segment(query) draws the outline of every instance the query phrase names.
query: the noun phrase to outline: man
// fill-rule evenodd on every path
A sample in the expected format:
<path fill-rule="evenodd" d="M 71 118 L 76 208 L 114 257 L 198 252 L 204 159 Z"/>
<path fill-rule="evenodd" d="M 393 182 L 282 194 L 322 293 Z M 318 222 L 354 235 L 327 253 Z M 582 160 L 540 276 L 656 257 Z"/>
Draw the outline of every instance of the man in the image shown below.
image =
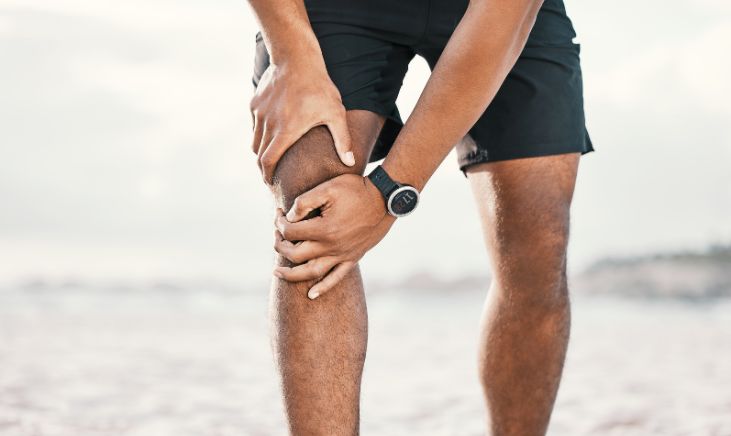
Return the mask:
<path fill-rule="evenodd" d="M 566 276 L 566 250 L 569 228 L 569 212 L 580 154 L 593 150 L 584 125 L 579 46 L 571 41 L 576 35 L 560 0 L 285 0 L 249 0 L 262 29 L 257 35 L 254 83 L 257 89 L 250 105 L 254 121 L 253 148 L 265 181 L 270 185 L 278 203 L 274 249 L 279 253 L 271 297 L 273 347 L 281 378 L 290 433 L 296 435 L 358 435 L 360 382 L 366 348 L 367 320 L 363 288 L 357 265 L 359 259 L 382 239 L 396 219 L 414 210 L 423 187 L 450 150 L 458 143 L 459 164 L 472 187 L 481 219 L 493 277 L 482 325 L 479 361 L 490 435 L 538 435 L 545 434 L 561 376 L 569 333 L 570 314 Z M 424 57 L 433 71 L 409 120 L 403 126 L 395 102 L 409 62 L 416 54 Z M 382 165 L 366 177 L 362 176 L 367 162 L 385 158 Z"/>

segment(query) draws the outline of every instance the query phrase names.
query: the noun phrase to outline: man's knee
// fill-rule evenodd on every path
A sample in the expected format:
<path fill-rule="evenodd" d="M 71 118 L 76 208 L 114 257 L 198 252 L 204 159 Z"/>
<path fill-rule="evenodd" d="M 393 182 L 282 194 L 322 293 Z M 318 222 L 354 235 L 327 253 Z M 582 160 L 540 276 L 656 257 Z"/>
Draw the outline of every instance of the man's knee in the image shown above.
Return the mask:
<path fill-rule="evenodd" d="M 500 283 L 510 290 L 511 297 L 519 301 L 524 301 L 540 306 L 551 306 L 557 303 L 562 303 L 567 297 L 566 261 L 569 232 L 569 217 L 568 206 L 538 217 L 530 222 L 507 224 L 499 231 L 498 238 L 502 240 L 498 245 L 496 254 L 498 258 L 494 264 L 497 270 L 493 272 Z"/>
<path fill-rule="evenodd" d="M 569 236 L 570 221 L 569 212 L 570 204 L 553 204 L 544 208 L 537 208 L 533 210 L 515 211 L 497 220 L 497 224 L 494 230 L 497 241 L 497 249 L 500 256 L 509 258 L 513 261 L 521 263 L 529 263 L 538 262 L 537 266 L 544 265 L 554 267 L 561 266 L 555 263 L 562 261 L 565 255 Z"/>
<path fill-rule="evenodd" d="M 274 177 L 273 190 L 280 208 L 288 209 L 298 195 L 312 188 L 329 179 L 348 172 L 353 173 L 361 171 L 364 165 L 357 165 L 353 167 L 346 167 L 340 160 L 336 152 L 333 139 L 328 128 L 324 126 L 318 126 L 311 129 L 290 147 L 280 160 L 276 168 Z"/>

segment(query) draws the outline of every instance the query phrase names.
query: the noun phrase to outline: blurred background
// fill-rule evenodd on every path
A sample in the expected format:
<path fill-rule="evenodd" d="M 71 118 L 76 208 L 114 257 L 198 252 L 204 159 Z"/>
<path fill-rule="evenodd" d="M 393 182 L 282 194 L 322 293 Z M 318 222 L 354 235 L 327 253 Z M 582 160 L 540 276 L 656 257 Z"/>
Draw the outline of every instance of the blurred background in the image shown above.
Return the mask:
<path fill-rule="evenodd" d="M 0 0 L 0 435 L 285 435 L 286 431 L 267 339 L 266 297 L 272 262 L 272 203 L 250 150 L 251 124 L 248 112 L 256 22 L 245 1 Z M 569 266 L 574 304 L 573 338 L 550 434 L 731 435 L 731 156 L 731 60 L 731 3 L 725 0 L 684 0 L 605 3 L 565 0 L 582 46 L 587 124 L 597 151 L 583 158 L 573 208 Z M 364 378 L 362 434 L 478 435 L 484 424 L 475 360 L 477 324 L 490 276 L 469 188 L 451 154 L 429 183 L 418 213 L 395 225 L 388 237 L 363 260 L 372 330 Z M 411 64 L 398 104 L 407 117 L 429 75 L 427 63 L 418 58 Z"/>

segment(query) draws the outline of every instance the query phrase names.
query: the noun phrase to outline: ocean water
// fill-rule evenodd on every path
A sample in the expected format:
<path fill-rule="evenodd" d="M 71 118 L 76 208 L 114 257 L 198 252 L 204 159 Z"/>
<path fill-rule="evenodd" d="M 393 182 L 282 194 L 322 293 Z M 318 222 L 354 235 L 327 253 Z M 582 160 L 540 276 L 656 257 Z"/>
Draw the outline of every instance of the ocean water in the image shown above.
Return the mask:
<path fill-rule="evenodd" d="M 241 292 L 204 286 L 191 290 L 172 287 L 122 287 L 102 290 L 85 287 L 6 289 L 0 290 L 0 436 L 49 436 L 286 435 L 285 424 L 267 336 L 266 292 Z M 572 340 L 549 435 L 731 435 L 731 301 L 690 302 L 659 300 L 633 300 L 574 296 Z M 363 435 L 484 435 L 482 398 L 476 376 L 476 338 L 483 297 L 480 292 L 393 291 L 369 295 L 370 339 L 363 384 L 361 430 Z"/>

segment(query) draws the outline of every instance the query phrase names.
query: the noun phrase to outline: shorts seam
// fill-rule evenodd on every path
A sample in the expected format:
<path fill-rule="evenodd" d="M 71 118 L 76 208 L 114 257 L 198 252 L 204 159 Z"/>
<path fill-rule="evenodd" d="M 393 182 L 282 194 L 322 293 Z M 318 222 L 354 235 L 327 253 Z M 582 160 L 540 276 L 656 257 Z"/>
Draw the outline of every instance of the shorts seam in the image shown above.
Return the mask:
<path fill-rule="evenodd" d="M 391 119 L 400 123 L 402 123 L 402 121 L 393 116 L 391 112 L 385 108 L 385 106 L 373 102 L 367 101 L 344 102 L 342 103 L 346 110 L 367 110 L 378 114 Z"/>
<path fill-rule="evenodd" d="M 431 0 L 427 0 L 427 8 L 424 29 L 422 33 L 418 38 L 414 44 L 414 46 L 415 46 L 422 42 L 426 38 L 429 28 L 429 22 L 431 15 L 431 8 L 432 10 Z"/>

